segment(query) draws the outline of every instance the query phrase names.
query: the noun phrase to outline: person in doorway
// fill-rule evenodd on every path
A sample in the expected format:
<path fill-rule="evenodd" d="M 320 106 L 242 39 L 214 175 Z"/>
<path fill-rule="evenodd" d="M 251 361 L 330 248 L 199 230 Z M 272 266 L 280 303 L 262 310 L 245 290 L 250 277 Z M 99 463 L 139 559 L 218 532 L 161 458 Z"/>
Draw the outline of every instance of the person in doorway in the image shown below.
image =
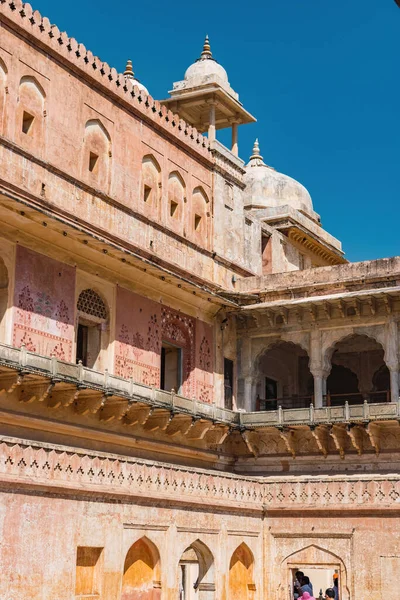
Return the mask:
<path fill-rule="evenodd" d="M 333 589 L 335 594 L 334 598 L 336 599 L 334 600 L 339 600 L 339 578 L 337 573 L 336 572 L 333 576 L 333 583 L 334 581 Z"/>
<path fill-rule="evenodd" d="M 308 576 L 303 575 L 300 582 L 301 584 L 301 591 L 304 596 L 304 592 L 306 592 L 310 594 L 310 596 L 313 596 L 313 587 Z"/>
<path fill-rule="evenodd" d="M 327 600 L 334 599 L 335 597 L 335 593 L 333 588 L 327 588 L 325 594 L 325 599 Z"/>
<path fill-rule="evenodd" d="M 316 600 L 309 592 L 305 591 L 299 599 L 300 600 Z"/>
<path fill-rule="evenodd" d="M 294 600 L 297 600 L 301 595 L 301 581 L 304 576 L 303 572 L 298 570 L 295 574 L 295 578 L 293 584 L 293 594 Z"/>

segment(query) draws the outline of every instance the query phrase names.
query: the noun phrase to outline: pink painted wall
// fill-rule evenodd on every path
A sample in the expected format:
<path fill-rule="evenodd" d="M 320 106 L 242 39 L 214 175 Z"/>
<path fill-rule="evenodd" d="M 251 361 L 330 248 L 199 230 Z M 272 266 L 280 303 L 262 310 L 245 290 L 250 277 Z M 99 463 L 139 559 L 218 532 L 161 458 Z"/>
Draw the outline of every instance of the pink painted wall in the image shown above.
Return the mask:
<path fill-rule="evenodd" d="M 214 364 L 213 341 L 213 328 L 200 320 L 196 320 L 196 348 L 195 353 L 196 357 L 195 368 L 196 392 L 196 398 L 204 402 L 211 403 L 214 398 L 214 377 L 213 368 Z"/>
<path fill-rule="evenodd" d="M 161 319 L 161 309 L 160 305 L 146 298 L 137 295 L 125 289 L 118 287 L 117 291 L 116 314 L 116 339 L 114 371 L 116 375 L 127 378 L 132 378 L 137 382 L 159 387 L 160 383 Z"/>
<path fill-rule="evenodd" d="M 213 394 L 213 335 L 212 328 L 206 324 L 189 316 L 142 297 L 122 288 L 118 288 L 117 294 L 115 370 L 115 374 L 127 378 L 132 377 L 135 381 L 149 385 L 160 386 L 160 358 L 162 341 L 170 342 L 182 348 L 183 352 L 183 376 L 182 395 L 211 403 Z"/>
<path fill-rule="evenodd" d="M 47 356 L 57 356 L 60 360 L 73 361 L 73 356 L 75 296 L 75 269 L 67 265 L 21 246 L 17 246 L 13 318 L 13 346 L 20 347 L 23 343 L 28 350 Z"/>

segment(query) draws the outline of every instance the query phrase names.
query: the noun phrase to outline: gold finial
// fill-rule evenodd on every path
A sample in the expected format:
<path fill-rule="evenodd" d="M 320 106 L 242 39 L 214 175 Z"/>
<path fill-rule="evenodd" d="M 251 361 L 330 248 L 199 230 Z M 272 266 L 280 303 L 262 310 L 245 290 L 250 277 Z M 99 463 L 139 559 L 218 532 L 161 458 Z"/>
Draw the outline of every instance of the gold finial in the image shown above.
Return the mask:
<path fill-rule="evenodd" d="M 205 59 L 207 59 L 212 58 L 212 54 L 210 46 L 209 39 L 208 35 L 206 35 L 203 47 L 203 50 L 201 54 L 200 58 Z"/>
<path fill-rule="evenodd" d="M 260 159 L 262 162 L 263 158 L 260 153 L 258 138 L 255 139 L 257 140 L 255 140 L 252 152 L 252 157 L 251 155 L 250 160 L 255 159 Z"/>
<path fill-rule="evenodd" d="M 134 79 L 134 73 L 131 60 L 128 60 L 127 62 L 125 71 L 123 75 L 126 77 Z"/>

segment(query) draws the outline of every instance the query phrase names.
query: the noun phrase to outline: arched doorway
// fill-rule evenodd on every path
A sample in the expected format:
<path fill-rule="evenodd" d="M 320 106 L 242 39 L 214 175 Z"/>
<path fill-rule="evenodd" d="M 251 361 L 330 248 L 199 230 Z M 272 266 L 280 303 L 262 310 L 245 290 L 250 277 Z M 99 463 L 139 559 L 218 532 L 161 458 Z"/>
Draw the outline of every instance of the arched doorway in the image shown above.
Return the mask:
<path fill-rule="evenodd" d="M 298 408 L 309 406 L 313 402 L 314 386 L 313 378 L 309 368 L 309 358 L 307 353 L 300 345 L 283 341 L 278 341 L 267 349 L 259 358 L 256 365 L 256 377 L 257 383 L 256 398 L 256 410 L 274 410 L 279 406 L 286 408 Z"/>
<path fill-rule="evenodd" d="M 235 551 L 231 558 L 229 569 L 229 600 L 253 600 L 255 591 L 254 576 L 253 577 L 254 563 L 254 558 L 252 552 L 244 542 Z"/>
<path fill-rule="evenodd" d="M 331 350 L 331 370 L 327 380 L 327 395 L 326 399 L 328 405 L 337 406 L 343 405 L 346 401 L 350 404 L 361 404 L 366 400 L 370 402 L 385 402 L 390 401 L 390 375 L 384 360 L 384 351 L 380 343 L 366 335 L 354 334 L 337 342 Z"/>
<path fill-rule="evenodd" d="M 121 600 L 159 600 L 161 595 L 160 572 L 160 562 L 159 553 L 155 545 L 144 536 L 131 546 L 126 556 L 123 573 Z"/>
<path fill-rule="evenodd" d="M 213 600 L 215 595 L 214 564 L 214 559 L 212 554 L 206 545 L 199 540 L 195 540 L 183 553 L 179 562 L 179 596 L 180 600 Z"/>

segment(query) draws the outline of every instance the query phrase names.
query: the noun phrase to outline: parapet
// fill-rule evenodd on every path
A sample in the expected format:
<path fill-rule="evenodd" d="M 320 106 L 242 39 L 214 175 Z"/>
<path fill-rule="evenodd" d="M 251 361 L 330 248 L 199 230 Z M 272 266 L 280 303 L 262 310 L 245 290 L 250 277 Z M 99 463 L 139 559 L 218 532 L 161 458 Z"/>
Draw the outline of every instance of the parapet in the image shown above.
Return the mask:
<path fill-rule="evenodd" d="M 37 10 L 33 10 L 30 4 L 21 2 L 21 0 L 0 0 L 0 20 L 5 20 L 18 29 L 23 35 L 32 39 L 40 46 L 73 69 L 80 72 L 113 95 L 117 101 L 124 103 L 141 118 L 152 124 L 154 128 L 160 129 L 204 158 L 212 160 L 208 139 L 200 134 L 195 128 L 190 126 L 177 115 L 141 90 L 128 79 L 93 54 L 65 32 L 61 32 L 56 25 L 52 25 L 48 18 L 42 16 Z"/>

